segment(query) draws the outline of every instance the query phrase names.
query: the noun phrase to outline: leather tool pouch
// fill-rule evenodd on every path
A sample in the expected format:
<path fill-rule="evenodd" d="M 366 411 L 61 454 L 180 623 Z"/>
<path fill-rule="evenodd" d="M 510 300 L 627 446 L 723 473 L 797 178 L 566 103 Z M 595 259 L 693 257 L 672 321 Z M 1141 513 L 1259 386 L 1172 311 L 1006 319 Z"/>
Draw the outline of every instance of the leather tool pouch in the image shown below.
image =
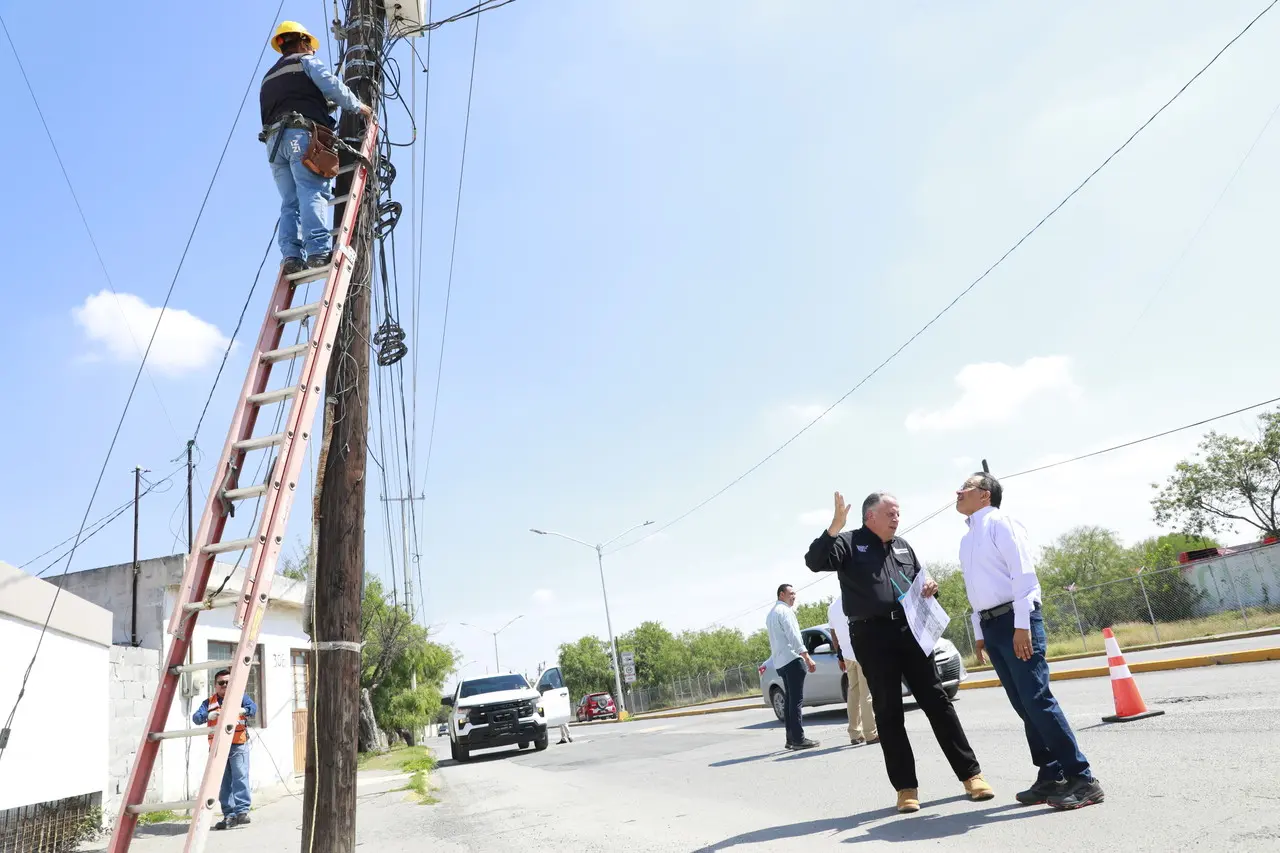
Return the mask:
<path fill-rule="evenodd" d="M 303 164 L 311 171 L 324 178 L 332 178 L 337 175 L 339 168 L 339 158 L 334 145 L 334 134 L 328 127 L 312 122 L 309 146 L 302 159 Z"/>

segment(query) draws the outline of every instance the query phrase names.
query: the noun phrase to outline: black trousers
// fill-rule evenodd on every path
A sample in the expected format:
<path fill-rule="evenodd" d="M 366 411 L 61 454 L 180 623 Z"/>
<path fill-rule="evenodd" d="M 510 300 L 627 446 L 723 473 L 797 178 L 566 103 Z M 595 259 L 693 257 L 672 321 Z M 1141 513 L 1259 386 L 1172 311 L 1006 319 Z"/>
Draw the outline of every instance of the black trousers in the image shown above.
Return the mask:
<path fill-rule="evenodd" d="M 864 672 L 871 693 L 874 714 L 889 778 L 895 790 L 918 788 L 914 756 L 905 728 L 901 683 L 904 678 L 915 700 L 927 716 L 937 740 L 958 779 L 964 781 L 981 772 L 952 703 L 941 683 L 931 659 L 924 654 L 904 620 L 877 619 L 851 622 L 850 629 L 855 655 Z"/>

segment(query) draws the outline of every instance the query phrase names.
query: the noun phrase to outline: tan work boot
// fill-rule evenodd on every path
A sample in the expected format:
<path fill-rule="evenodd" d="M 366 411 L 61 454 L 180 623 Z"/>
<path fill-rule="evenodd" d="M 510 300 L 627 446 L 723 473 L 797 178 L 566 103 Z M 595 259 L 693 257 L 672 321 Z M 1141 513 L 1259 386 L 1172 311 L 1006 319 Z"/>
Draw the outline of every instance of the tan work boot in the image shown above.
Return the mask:
<path fill-rule="evenodd" d="M 976 801 L 983 801 L 993 799 L 995 794 L 992 788 L 985 780 L 982 774 L 977 774 L 964 782 L 964 787 L 971 800 Z"/>
<path fill-rule="evenodd" d="M 919 811 L 920 807 L 918 796 L 918 789 L 912 788 L 899 790 L 897 793 L 897 811 L 900 813 L 911 813 Z"/>

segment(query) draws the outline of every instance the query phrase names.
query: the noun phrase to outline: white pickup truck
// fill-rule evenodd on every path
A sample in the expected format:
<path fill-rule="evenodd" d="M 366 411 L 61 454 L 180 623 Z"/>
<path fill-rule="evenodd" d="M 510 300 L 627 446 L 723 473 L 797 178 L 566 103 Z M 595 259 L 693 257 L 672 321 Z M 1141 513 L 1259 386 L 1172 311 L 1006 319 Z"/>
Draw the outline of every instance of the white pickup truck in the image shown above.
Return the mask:
<path fill-rule="evenodd" d="M 449 718 L 448 731 L 452 758 L 459 762 L 468 761 L 472 750 L 515 745 L 522 751 L 532 744 L 536 750 L 545 750 L 549 744 L 548 727 L 562 725 L 568 718 L 567 690 L 562 713 L 555 694 L 548 696 L 530 687 L 524 676 L 517 673 L 505 673 L 472 678 L 459 682 L 453 694 L 442 698 L 442 703 L 452 708 Z"/>

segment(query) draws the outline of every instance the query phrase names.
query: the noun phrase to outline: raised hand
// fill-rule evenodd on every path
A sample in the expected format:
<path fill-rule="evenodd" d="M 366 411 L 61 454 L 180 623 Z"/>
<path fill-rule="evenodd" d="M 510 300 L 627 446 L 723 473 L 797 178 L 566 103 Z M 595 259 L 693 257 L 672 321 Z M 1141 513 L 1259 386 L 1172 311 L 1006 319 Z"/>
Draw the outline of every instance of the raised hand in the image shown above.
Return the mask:
<path fill-rule="evenodd" d="M 827 531 L 833 536 L 837 535 L 846 525 L 851 507 L 844 499 L 840 492 L 834 492 L 834 512 L 832 522 Z"/>

